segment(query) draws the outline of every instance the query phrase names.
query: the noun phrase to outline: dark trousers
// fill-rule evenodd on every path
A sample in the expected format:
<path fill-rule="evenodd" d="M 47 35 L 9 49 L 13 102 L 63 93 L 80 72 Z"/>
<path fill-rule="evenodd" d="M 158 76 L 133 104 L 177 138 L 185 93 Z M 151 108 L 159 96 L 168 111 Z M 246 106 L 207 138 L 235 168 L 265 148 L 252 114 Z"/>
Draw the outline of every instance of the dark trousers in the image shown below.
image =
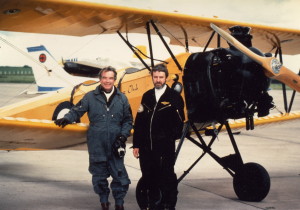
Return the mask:
<path fill-rule="evenodd" d="M 174 209 L 176 205 L 178 192 L 177 187 L 178 183 L 177 182 L 177 177 L 174 171 L 175 157 L 175 152 L 169 152 L 166 154 L 156 154 L 153 152 L 146 152 L 140 151 L 140 165 L 142 173 L 142 178 L 148 193 L 150 205 L 150 207 L 157 206 L 166 207 L 170 209 Z M 147 194 L 143 195 L 147 197 Z"/>
<path fill-rule="evenodd" d="M 113 157 L 106 161 L 98 161 L 94 159 L 90 158 L 89 170 L 92 175 L 92 181 L 95 193 L 99 195 L 101 204 L 110 202 L 108 198 L 110 193 L 109 184 L 107 179 L 111 176 L 112 177 L 112 181 L 110 185 L 116 205 L 123 205 L 125 196 L 126 196 L 129 187 L 130 181 L 126 169 L 124 165 L 124 159 L 120 159 L 115 157 Z"/>

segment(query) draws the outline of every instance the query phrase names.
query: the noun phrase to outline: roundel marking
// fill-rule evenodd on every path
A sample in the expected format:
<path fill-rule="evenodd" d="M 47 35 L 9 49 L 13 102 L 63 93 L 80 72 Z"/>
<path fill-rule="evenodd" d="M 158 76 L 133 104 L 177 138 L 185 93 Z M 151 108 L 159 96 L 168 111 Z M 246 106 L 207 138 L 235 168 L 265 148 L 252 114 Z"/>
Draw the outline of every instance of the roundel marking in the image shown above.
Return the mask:
<path fill-rule="evenodd" d="M 43 63 L 46 61 L 46 55 L 44 54 L 40 54 L 39 59 L 40 62 Z"/>

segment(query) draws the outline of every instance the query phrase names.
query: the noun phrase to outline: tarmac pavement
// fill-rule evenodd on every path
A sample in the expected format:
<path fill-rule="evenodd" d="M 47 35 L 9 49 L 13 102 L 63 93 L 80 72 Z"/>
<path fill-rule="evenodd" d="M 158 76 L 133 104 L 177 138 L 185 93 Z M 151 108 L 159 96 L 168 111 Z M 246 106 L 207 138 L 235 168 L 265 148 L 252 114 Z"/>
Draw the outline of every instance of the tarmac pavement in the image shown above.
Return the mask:
<path fill-rule="evenodd" d="M 247 202 L 239 200 L 234 191 L 231 176 L 209 156 L 205 156 L 179 184 L 179 190 L 177 206 L 177 210 L 208 209 L 214 209 L 218 210 L 235 209 L 247 210 L 258 209 L 273 210 L 300 209 L 300 142 L 299 138 L 300 132 L 300 119 L 289 122 L 260 126 L 251 131 L 240 129 L 241 133 L 235 137 L 238 146 L 244 162 L 255 162 L 265 167 L 271 178 L 271 186 L 270 191 L 266 198 L 260 202 Z M 101 209 L 98 197 L 93 191 L 91 181 L 91 176 L 88 171 L 88 156 L 85 144 L 79 147 L 62 150 L 28 151 L 0 151 L 0 210 L 51 210 L 55 209 L 60 210 L 70 209 L 87 210 Z M 132 183 L 125 200 L 125 209 L 132 210 L 139 209 L 135 197 L 135 190 L 137 182 L 141 176 L 138 160 L 132 156 L 131 143 L 128 143 L 125 164 Z M 186 139 L 183 145 L 175 166 L 178 177 L 201 155 L 202 150 Z M 226 133 L 221 133 L 212 148 L 214 152 L 220 156 L 224 156 L 234 153 Z M 110 201 L 113 205 L 112 195 Z"/>
<path fill-rule="evenodd" d="M 300 119 L 288 123 L 259 127 L 252 131 L 241 130 L 241 134 L 235 136 L 238 145 L 244 162 L 256 162 L 265 167 L 271 178 L 271 189 L 266 198 L 260 202 L 245 202 L 238 199 L 233 189 L 232 178 L 228 173 L 209 156 L 205 156 L 179 184 L 179 191 L 177 209 L 181 210 L 196 209 L 241 209 L 245 210 L 256 209 L 300 209 L 300 142 L 298 138 L 300 131 Z M 0 151 L 0 210 L 37 209 L 63 209 L 101 209 L 97 195 L 92 191 L 91 176 L 88 171 L 88 155 L 86 150 L 49 150 L 45 151 Z M 141 175 L 138 160 L 132 157 L 131 143 L 128 143 L 125 161 L 129 176 L 132 182 L 125 201 L 125 208 L 132 210 L 139 209 L 135 197 L 135 190 L 137 182 Z M 203 151 L 187 140 L 184 143 L 175 166 L 179 177 Z M 221 133 L 212 150 L 221 156 L 232 153 L 232 148 L 226 133 Z M 110 202 L 114 203 L 111 196 Z"/>

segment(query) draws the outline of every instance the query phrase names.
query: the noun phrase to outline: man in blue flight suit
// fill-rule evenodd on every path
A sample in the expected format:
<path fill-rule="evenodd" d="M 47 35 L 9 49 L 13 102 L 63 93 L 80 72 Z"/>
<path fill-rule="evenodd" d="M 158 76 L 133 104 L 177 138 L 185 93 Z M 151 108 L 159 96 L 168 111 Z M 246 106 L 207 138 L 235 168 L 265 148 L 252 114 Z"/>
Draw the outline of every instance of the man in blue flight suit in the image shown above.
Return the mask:
<path fill-rule="evenodd" d="M 172 89 L 165 83 L 168 76 L 168 71 L 165 65 L 159 64 L 153 68 L 151 72 L 154 88 L 148 91 L 143 95 L 140 107 L 138 111 L 134 125 L 133 146 L 133 155 L 140 160 L 140 165 L 142 173 L 142 179 L 145 187 L 141 195 L 142 199 L 146 201 L 144 206 L 139 206 L 143 209 L 175 209 L 178 191 L 177 188 L 177 178 L 174 171 L 175 157 L 175 140 L 180 138 L 183 126 L 184 116 L 184 103 L 182 98 L 179 93 Z M 161 200 L 157 200 L 157 196 L 159 193 L 159 189 L 162 195 Z"/>
<path fill-rule="evenodd" d="M 107 67 L 102 69 L 99 75 L 100 79 L 100 85 L 94 90 L 87 93 L 78 104 L 71 109 L 64 117 L 55 121 L 56 124 L 63 127 L 70 123 L 75 122 L 83 116 L 83 114 L 87 112 L 90 123 L 87 135 L 87 143 L 89 155 L 89 170 L 92 175 L 92 181 L 95 193 L 99 194 L 101 205 L 103 210 L 109 209 L 109 195 L 110 191 L 107 178 L 112 175 L 112 181 L 110 185 L 115 202 L 115 209 L 124 209 L 124 198 L 128 190 L 130 182 L 124 163 L 124 151 L 118 152 L 118 149 L 121 149 L 125 147 L 125 142 L 130 134 L 130 130 L 132 129 L 132 115 L 130 106 L 127 97 L 117 89 L 114 85 L 117 75 L 115 68 Z"/>

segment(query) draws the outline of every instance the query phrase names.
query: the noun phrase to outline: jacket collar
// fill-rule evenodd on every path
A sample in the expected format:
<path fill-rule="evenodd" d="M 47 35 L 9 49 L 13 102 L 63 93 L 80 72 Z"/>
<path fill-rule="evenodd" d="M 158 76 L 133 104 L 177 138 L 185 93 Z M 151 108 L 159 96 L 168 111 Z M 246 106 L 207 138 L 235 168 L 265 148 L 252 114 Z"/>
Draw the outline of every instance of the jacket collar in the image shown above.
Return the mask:
<path fill-rule="evenodd" d="M 161 96 L 158 102 L 162 100 L 166 95 L 166 93 L 167 95 L 170 89 L 170 88 L 166 83 L 166 90 L 165 91 Z M 154 99 L 155 103 L 156 102 L 155 93 L 155 88 L 153 88 L 152 91 L 152 95 Z"/>
<path fill-rule="evenodd" d="M 93 91 L 96 96 L 96 98 L 100 100 L 101 102 L 106 104 L 106 98 L 104 94 L 102 88 L 101 90 L 101 85 L 99 85 L 99 87 L 98 85 L 94 91 Z M 121 92 L 117 89 L 119 88 L 114 87 L 114 93 L 112 95 L 110 100 L 112 103 L 112 105 L 114 100 L 113 99 L 115 96 L 120 94 Z"/>

